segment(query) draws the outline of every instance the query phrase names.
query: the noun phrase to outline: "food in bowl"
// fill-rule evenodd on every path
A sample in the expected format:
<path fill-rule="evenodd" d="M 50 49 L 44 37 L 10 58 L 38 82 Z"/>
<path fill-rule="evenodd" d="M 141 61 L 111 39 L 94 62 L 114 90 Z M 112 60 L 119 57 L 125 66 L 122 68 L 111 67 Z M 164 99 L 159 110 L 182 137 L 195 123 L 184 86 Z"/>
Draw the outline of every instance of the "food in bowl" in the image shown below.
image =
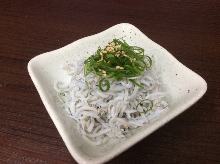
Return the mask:
<path fill-rule="evenodd" d="M 72 61 L 65 65 L 64 69 L 68 72 L 71 77 L 70 84 L 66 85 L 62 82 L 56 82 L 54 88 L 56 89 L 58 97 L 63 107 L 76 122 L 79 132 L 84 136 L 97 145 L 103 144 L 114 138 L 125 138 L 132 134 L 132 130 L 146 125 L 150 121 L 161 113 L 168 110 L 168 104 L 165 99 L 165 93 L 161 87 L 160 75 L 154 65 L 155 62 L 151 56 L 144 53 L 144 48 L 129 45 L 124 39 L 114 39 L 103 48 L 99 47 L 95 53 L 86 59 L 82 59 L 79 61 Z"/>

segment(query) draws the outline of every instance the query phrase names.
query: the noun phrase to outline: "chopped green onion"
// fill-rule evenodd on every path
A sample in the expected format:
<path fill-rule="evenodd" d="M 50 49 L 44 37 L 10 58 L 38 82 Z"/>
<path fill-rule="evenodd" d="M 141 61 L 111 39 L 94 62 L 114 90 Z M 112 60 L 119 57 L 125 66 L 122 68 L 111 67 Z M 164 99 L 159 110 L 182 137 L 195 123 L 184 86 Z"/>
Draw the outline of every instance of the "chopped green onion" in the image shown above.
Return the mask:
<path fill-rule="evenodd" d="M 91 56 L 84 61 L 84 75 L 86 76 L 91 73 L 93 73 L 100 77 L 109 79 L 114 80 L 125 80 L 134 77 L 138 77 L 144 74 L 144 71 L 150 68 L 152 64 L 152 61 L 150 57 L 146 55 L 144 55 L 144 49 L 136 46 L 131 46 L 123 40 L 117 39 L 113 39 L 113 41 L 107 45 L 103 50 L 99 47 L 95 54 Z M 133 80 L 129 80 L 134 84 L 140 86 L 138 87 L 143 87 L 142 85 L 137 82 Z M 110 85 L 109 83 L 109 87 L 110 89 Z"/>
<path fill-rule="evenodd" d="M 108 91 L 110 88 L 110 84 L 108 80 L 104 78 L 102 78 L 99 82 L 99 89 L 104 92 Z"/>
<path fill-rule="evenodd" d="M 146 62 L 144 63 L 148 63 L 146 65 L 146 69 L 150 68 L 152 65 L 152 60 L 149 56 L 145 56 L 144 61 Z"/>
<path fill-rule="evenodd" d="M 136 82 L 137 81 L 133 79 L 129 79 L 129 81 L 130 81 L 135 85 L 139 86 L 140 88 L 144 88 L 144 86 L 143 85 Z"/>

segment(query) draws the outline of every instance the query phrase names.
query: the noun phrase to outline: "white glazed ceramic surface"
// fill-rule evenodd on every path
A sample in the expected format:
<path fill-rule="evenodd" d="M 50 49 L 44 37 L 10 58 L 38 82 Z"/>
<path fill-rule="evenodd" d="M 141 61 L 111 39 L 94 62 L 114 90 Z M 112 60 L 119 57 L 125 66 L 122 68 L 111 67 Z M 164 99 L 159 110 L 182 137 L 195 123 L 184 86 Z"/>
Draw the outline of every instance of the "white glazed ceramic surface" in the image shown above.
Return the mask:
<path fill-rule="evenodd" d="M 48 112 L 59 132 L 69 151 L 76 161 L 80 163 L 102 163 L 111 159 L 127 149 L 169 121 L 181 113 L 192 105 L 203 96 L 207 89 L 207 85 L 205 80 L 182 64 L 176 59 L 165 49 L 151 40 L 135 27 L 132 25 L 127 23 L 123 23 L 114 26 L 102 32 L 76 41 L 60 49 L 42 54 L 33 58 L 28 64 L 28 70 L 31 77 Z M 76 128 L 75 122 L 70 118 L 66 112 L 61 109 L 57 103 L 56 93 L 53 87 L 55 81 L 59 80 L 68 82 L 71 78 L 63 71 L 62 66 L 66 61 L 77 60 L 84 58 L 92 54 L 97 50 L 98 46 L 102 47 L 114 38 L 120 38 L 123 37 L 130 45 L 136 45 L 145 49 L 145 53 L 153 56 L 157 69 L 161 72 L 160 76 L 163 83 L 163 87 L 167 93 L 166 99 L 167 98 L 170 108 L 168 112 L 158 116 L 158 118 L 145 126 L 136 130 L 134 134 L 123 141 L 113 140 L 106 145 L 96 146 L 92 144 L 81 136 Z"/>

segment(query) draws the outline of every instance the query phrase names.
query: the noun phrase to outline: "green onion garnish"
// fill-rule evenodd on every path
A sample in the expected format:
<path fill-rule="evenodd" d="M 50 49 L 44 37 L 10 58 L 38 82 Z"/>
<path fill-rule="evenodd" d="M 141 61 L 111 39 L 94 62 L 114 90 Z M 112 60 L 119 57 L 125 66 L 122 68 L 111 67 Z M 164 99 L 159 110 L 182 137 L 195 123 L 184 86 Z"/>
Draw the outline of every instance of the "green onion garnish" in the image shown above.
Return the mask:
<path fill-rule="evenodd" d="M 134 84 L 140 87 L 140 88 L 144 88 L 144 86 L 143 85 L 138 83 L 137 81 L 133 79 L 129 79 L 129 81 L 130 81 Z"/>
<path fill-rule="evenodd" d="M 110 84 L 108 80 L 104 78 L 102 78 L 99 82 L 99 87 L 101 91 L 105 92 L 109 90 L 110 86 Z"/>
<path fill-rule="evenodd" d="M 152 61 L 150 57 L 146 55 L 144 55 L 144 49 L 136 46 L 131 46 L 123 40 L 117 39 L 113 39 L 113 41 L 108 44 L 103 50 L 99 47 L 95 54 L 86 59 L 84 63 L 84 74 L 85 76 L 91 73 L 93 73 L 100 77 L 101 79 L 99 82 L 99 86 L 100 90 L 104 91 L 109 90 L 110 86 L 108 79 L 116 80 L 120 80 L 129 79 L 134 77 L 138 77 L 144 74 L 144 71 L 150 68 L 152 64 Z M 133 84 L 138 86 L 140 87 L 144 87 L 136 81 L 134 80 L 130 80 Z M 106 90 L 105 89 L 101 89 L 103 85 L 100 85 L 104 82 L 108 89 Z"/>

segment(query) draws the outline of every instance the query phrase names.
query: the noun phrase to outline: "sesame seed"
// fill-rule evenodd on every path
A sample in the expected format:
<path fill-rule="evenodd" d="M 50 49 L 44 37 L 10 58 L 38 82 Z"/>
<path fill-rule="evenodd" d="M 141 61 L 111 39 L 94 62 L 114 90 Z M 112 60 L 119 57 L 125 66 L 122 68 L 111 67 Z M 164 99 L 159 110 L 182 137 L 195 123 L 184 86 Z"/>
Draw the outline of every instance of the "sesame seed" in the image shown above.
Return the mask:
<path fill-rule="evenodd" d="M 112 42 L 111 41 L 110 46 L 114 46 L 113 47 L 116 45 L 114 44 L 116 43 Z"/>
<path fill-rule="evenodd" d="M 124 69 L 124 67 L 118 66 L 116 66 L 116 69 Z"/>
<path fill-rule="evenodd" d="M 120 56 L 120 53 L 116 53 L 115 56 L 118 57 Z"/>
<path fill-rule="evenodd" d="M 121 47 L 121 45 L 116 45 L 115 48 L 120 49 Z"/>

